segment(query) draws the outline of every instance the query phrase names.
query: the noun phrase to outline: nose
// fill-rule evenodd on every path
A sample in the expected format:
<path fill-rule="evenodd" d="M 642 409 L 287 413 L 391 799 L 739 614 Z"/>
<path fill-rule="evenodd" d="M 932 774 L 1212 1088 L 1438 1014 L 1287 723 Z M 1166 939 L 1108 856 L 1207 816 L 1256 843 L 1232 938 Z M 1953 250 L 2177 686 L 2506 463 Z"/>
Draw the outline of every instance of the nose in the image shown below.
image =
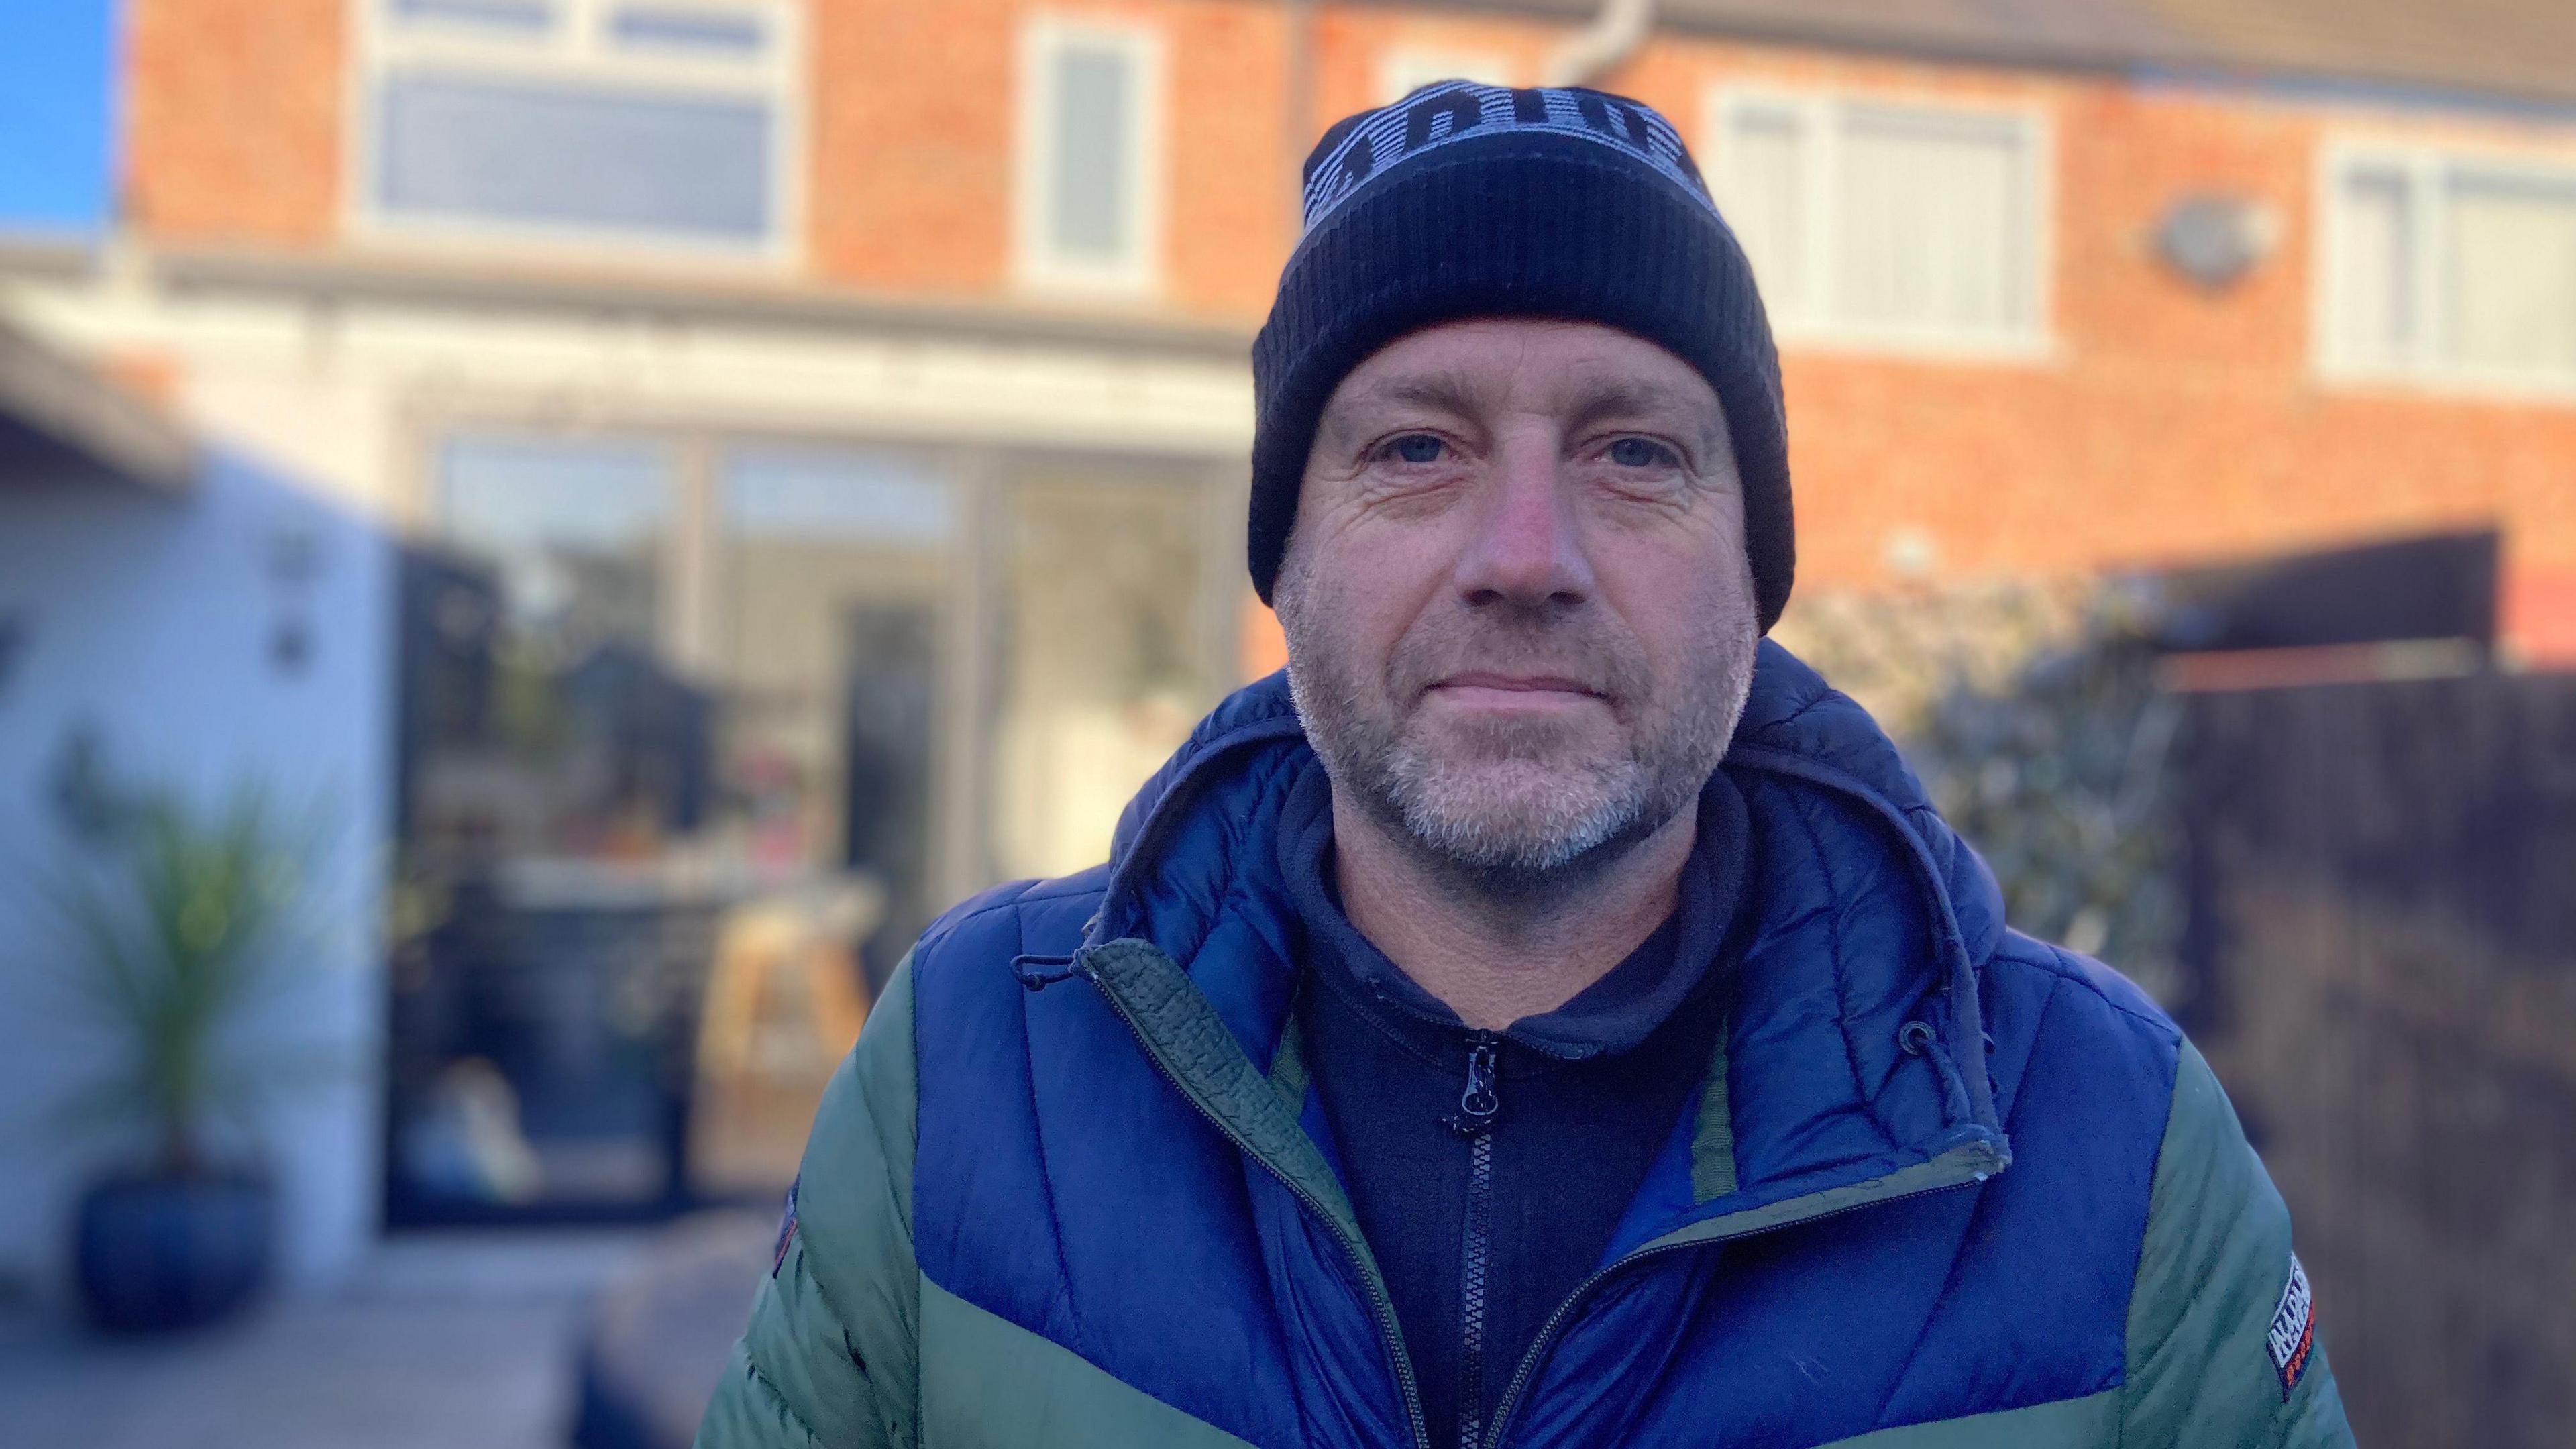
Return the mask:
<path fill-rule="evenodd" d="M 1482 607 L 1501 604 L 1536 610 L 1565 611 L 1589 599 L 1596 587 L 1562 475 L 1563 462 L 1554 438 L 1523 435 L 1504 439 L 1496 451 L 1482 489 L 1475 532 L 1455 569 L 1455 585 L 1470 605 Z"/>

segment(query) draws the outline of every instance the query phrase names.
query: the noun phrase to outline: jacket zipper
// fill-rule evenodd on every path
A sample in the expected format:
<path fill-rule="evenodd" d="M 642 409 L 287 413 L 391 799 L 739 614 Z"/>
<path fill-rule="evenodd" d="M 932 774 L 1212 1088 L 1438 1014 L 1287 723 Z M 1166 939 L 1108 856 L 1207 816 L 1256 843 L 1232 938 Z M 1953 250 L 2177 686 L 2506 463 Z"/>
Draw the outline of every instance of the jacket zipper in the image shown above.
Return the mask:
<path fill-rule="evenodd" d="M 1826 1211 L 1785 1220 L 1738 1234 L 1725 1234 L 1683 1242 L 1644 1246 L 1598 1269 L 1574 1289 L 1549 1316 L 1522 1359 L 1499 1404 L 1483 1449 L 1499 1449 L 1523 1394 L 1556 1333 L 1586 1298 L 1607 1279 L 1640 1262 L 1670 1254 L 1740 1241 L 1850 1213 L 1958 1189 L 1983 1181 L 1988 1174 L 1981 1172 L 1973 1179 L 1941 1184 L 1880 1198 L 1846 1204 Z M 1478 1449 L 1471 1441 L 1467 1449 Z"/>
<path fill-rule="evenodd" d="M 1262 1166 L 1341 1242 L 1374 1312 L 1382 1341 L 1394 1370 L 1410 1427 L 1410 1441 L 1419 1449 L 1433 1449 L 1419 1390 L 1389 1295 L 1368 1259 L 1366 1248 L 1336 1222 L 1327 1205 L 1273 1164 L 1245 1138 L 1204 1104 L 1164 1061 L 1118 991 L 1077 955 L 1073 971 L 1091 981 L 1165 1080 L 1246 1157 Z"/>
<path fill-rule="evenodd" d="M 1447 1124 L 1471 1143 L 1462 1248 L 1459 1412 L 1460 1449 L 1476 1449 L 1481 1439 L 1487 1285 L 1490 1260 L 1493 1130 L 1498 1109 L 1497 1039 L 1492 1032 L 1470 1033 L 1466 1080 L 1458 1112 Z"/>

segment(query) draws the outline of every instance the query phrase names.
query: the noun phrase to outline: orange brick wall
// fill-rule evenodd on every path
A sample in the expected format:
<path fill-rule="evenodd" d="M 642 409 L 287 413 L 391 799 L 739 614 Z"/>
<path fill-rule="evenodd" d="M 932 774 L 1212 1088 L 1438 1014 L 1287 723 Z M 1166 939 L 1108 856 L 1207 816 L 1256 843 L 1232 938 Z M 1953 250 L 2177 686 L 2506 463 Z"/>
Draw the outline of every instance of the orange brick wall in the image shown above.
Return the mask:
<path fill-rule="evenodd" d="M 309 245 L 327 241 L 335 229 L 341 194 L 341 131 L 346 83 L 345 0 L 127 0 L 123 204 L 127 222 L 149 236 L 200 243 Z"/>
<path fill-rule="evenodd" d="M 809 251 L 814 270 L 830 282 L 874 289 L 976 295 L 1010 290 L 1016 194 L 1017 94 L 1021 28 L 1035 13 L 1140 24 L 1162 34 L 1166 53 L 1165 215 L 1161 282 L 1152 295 L 1134 301 L 1094 300 L 1091 305 L 1162 311 L 1232 321 L 1259 320 L 1293 233 L 1292 195 L 1284 180 L 1286 26 L 1281 6 L 1237 0 L 1110 0 L 1050 5 L 1021 0 L 819 0 L 814 21 Z"/>
<path fill-rule="evenodd" d="M 850 0 L 811 6 L 807 227 L 810 264 L 820 274 L 891 291 L 971 294 L 992 290 L 1005 276 L 1010 252 L 1014 117 L 993 98 L 1011 94 L 1016 61 L 1011 0 Z"/>
<path fill-rule="evenodd" d="M 1929 541 L 1937 574 L 2052 573 L 2288 548 L 2375 534 L 2494 521 L 2506 529 L 2512 628 L 2542 656 L 2576 658 L 2576 407 L 2319 385 L 2310 365 L 2311 205 L 2321 138 L 2345 128 L 2545 143 L 2576 156 L 2576 132 L 2516 134 L 2508 121 L 2426 111 L 2375 113 L 2224 89 L 2137 86 L 2102 77 L 2001 71 L 1665 35 L 1609 83 L 1662 107 L 1696 139 L 1709 86 L 1724 79 L 2008 101 L 2046 114 L 2054 143 L 2050 357 L 2038 360 L 1938 360 L 1793 347 L 1785 359 L 1805 584 L 1868 587 L 1892 580 L 1891 536 Z M 1258 324 L 1294 230 L 1286 8 L 1265 0 L 810 0 L 803 270 L 816 284 L 892 294 L 1011 298 L 1019 28 L 1034 12 L 1143 21 L 1163 32 L 1168 60 L 1164 269 L 1151 297 L 1040 302 Z M 133 225 L 154 240 L 328 246 L 340 218 L 345 0 L 133 0 L 128 177 Z M 1380 59 L 1395 45 L 1495 54 L 1531 80 L 1562 28 L 1444 11 L 1323 5 L 1313 11 L 1315 126 L 1376 99 Z M 2261 197 L 2283 223 L 2274 254 L 2236 286 L 2213 296 L 2176 279 L 2153 255 L 2149 234 L 2164 206 L 2184 192 L 2219 188 Z"/>

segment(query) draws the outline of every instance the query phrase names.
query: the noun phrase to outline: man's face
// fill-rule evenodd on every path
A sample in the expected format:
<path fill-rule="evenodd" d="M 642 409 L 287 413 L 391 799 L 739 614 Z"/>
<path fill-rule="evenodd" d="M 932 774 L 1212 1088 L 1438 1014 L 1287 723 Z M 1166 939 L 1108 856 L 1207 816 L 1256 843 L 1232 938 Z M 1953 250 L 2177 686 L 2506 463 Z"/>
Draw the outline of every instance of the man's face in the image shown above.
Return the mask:
<path fill-rule="evenodd" d="M 1443 865 L 1494 882 L 1535 881 L 1617 855 L 1692 801 L 1722 756 L 1746 697 L 1759 630 L 1745 543 L 1741 487 L 1719 401 L 1707 381 L 1675 355 L 1630 334 L 1588 323 L 1484 318 L 1432 326 L 1387 346 L 1345 377 L 1321 414 L 1276 591 L 1298 707 L 1337 790 Z"/>

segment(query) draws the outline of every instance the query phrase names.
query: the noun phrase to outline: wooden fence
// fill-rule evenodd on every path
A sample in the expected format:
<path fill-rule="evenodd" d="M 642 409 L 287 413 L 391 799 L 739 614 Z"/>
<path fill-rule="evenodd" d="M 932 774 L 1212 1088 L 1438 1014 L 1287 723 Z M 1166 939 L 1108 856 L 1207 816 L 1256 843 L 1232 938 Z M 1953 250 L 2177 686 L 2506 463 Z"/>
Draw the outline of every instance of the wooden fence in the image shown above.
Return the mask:
<path fill-rule="evenodd" d="M 2555 1449 L 2576 1442 L 2576 676 L 2476 674 L 2459 678 L 2259 690 L 2191 696 L 2183 767 L 2191 929 L 2185 951 L 2187 1024 L 2226 1084 L 2295 1215 L 2298 1252 L 2312 1275 L 2329 1352 L 2361 1442 L 2371 1449 Z"/>

